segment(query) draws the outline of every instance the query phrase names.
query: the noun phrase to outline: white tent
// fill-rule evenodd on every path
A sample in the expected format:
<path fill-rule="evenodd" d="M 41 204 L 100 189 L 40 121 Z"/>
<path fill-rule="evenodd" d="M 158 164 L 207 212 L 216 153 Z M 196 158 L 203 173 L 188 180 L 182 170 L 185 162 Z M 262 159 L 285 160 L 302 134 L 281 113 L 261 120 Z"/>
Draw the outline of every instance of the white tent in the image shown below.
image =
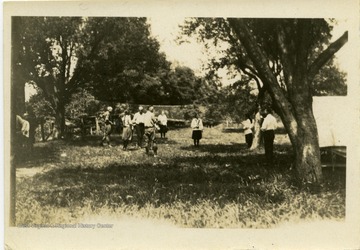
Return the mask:
<path fill-rule="evenodd" d="M 346 146 L 347 142 L 348 134 L 350 130 L 349 121 L 351 121 L 351 105 L 350 106 L 347 97 L 332 97 L 327 96 L 325 97 L 313 97 L 313 110 L 318 130 L 320 147 L 335 146 Z"/>

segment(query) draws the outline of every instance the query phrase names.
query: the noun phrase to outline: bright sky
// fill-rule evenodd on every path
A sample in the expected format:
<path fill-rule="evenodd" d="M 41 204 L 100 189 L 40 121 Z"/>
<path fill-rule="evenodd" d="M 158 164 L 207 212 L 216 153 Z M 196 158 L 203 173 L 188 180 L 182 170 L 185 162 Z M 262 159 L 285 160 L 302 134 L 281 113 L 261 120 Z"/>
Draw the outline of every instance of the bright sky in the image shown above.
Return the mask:
<path fill-rule="evenodd" d="M 167 59 L 171 62 L 177 63 L 183 66 L 187 66 L 194 70 L 195 74 L 200 76 L 204 74 L 202 67 L 208 61 L 208 54 L 215 55 L 215 52 L 206 50 L 203 44 L 199 43 L 193 38 L 189 38 L 190 43 L 177 44 L 175 40 L 180 33 L 179 25 L 184 23 L 184 17 L 175 17 L 177 16 L 170 17 L 158 16 L 149 18 L 149 22 L 151 25 L 151 31 L 154 37 L 157 38 L 161 45 L 160 50 L 166 53 Z M 336 55 L 341 69 L 345 71 L 349 69 L 351 61 L 347 59 L 351 57 L 351 46 L 345 45 Z M 348 23 L 344 20 L 339 20 L 338 25 L 334 27 L 333 34 L 333 40 L 334 40 L 341 36 L 346 29 Z M 232 83 L 237 79 L 228 79 L 226 70 L 220 70 L 219 75 L 222 79 L 223 86 Z M 35 92 L 32 86 L 28 86 L 25 90 L 26 98 Z"/>
<path fill-rule="evenodd" d="M 180 29 L 178 26 L 184 22 L 184 18 L 174 18 L 164 19 L 164 17 L 152 17 L 148 19 L 151 26 L 151 31 L 154 37 L 159 41 L 161 45 L 160 50 L 166 53 L 167 59 L 170 61 L 177 61 L 182 64 L 186 64 L 193 69 L 198 69 L 201 65 L 202 52 L 201 51 L 201 45 L 194 40 L 191 44 L 186 44 L 178 45 L 175 40 L 180 33 Z"/>
<path fill-rule="evenodd" d="M 218 51 L 214 50 L 210 50 L 205 48 L 204 44 L 197 42 L 195 38 L 191 37 L 187 38 L 188 43 L 177 44 L 176 39 L 180 34 L 180 30 L 179 25 L 183 24 L 186 18 L 182 17 L 173 17 L 166 19 L 163 16 L 159 17 L 152 17 L 148 19 L 151 26 L 152 35 L 157 38 L 161 45 L 160 50 L 166 53 L 167 59 L 171 62 L 176 62 L 182 66 L 186 66 L 194 70 L 195 74 L 199 76 L 204 75 L 203 65 L 206 65 L 210 57 L 216 57 Z M 227 76 L 227 71 L 224 69 L 220 69 L 217 74 L 222 78 L 221 82 L 225 85 L 232 83 L 238 79 L 232 79 Z"/>
<path fill-rule="evenodd" d="M 203 52 L 203 48 L 202 44 L 197 43 L 195 39 L 190 39 L 192 43 L 184 43 L 180 45 L 175 42 L 176 37 L 180 35 L 180 30 L 179 25 L 184 24 L 184 18 L 180 17 L 177 17 L 166 19 L 160 16 L 161 17 L 152 17 L 148 19 L 151 26 L 151 31 L 154 37 L 157 38 L 161 45 L 160 50 L 166 53 L 168 60 L 172 62 L 177 62 L 183 66 L 187 66 L 191 68 L 198 74 L 201 70 L 202 62 L 206 60 Z"/>
<path fill-rule="evenodd" d="M 184 17 L 171 17 L 167 18 L 162 16 L 148 18 L 151 25 L 151 29 L 153 36 L 157 38 L 161 45 L 160 50 L 166 53 L 168 60 L 172 62 L 176 61 L 181 65 L 191 67 L 197 75 L 203 75 L 202 68 L 202 63 L 206 63 L 208 59 L 205 47 L 194 39 L 189 38 L 191 43 L 185 43 L 178 45 L 175 41 L 176 37 L 180 34 L 180 29 L 178 26 L 184 22 Z M 345 45 L 341 50 L 336 53 L 336 55 L 340 68 L 345 71 L 349 68 L 349 60 L 347 60 L 351 54 L 350 46 Z M 341 36 L 346 30 L 348 23 L 344 20 L 338 20 L 338 25 L 334 27 L 333 34 L 333 41 Z M 226 78 L 226 71 L 224 70 L 218 74 Z M 230 79 L 224 79 L 224 84 L 235 81 Z M 209 53 L 213 55 L 214 51 Z"/>
<path fill-rule="evenodd" d="M 352 52 L 351 47 L 349 44 L 345 44 L 335 55 L 337 61 L 338 61 L 340 69 L 344 71 L 349 71 L 347 70 L 351 68 L 351 65 L 352 61 L 348 59 L 352 57 Z M 337 20 L 338 24 L 334 26 L 333 33 L 332 31 L 333 35 L 331 42 L 335 41 L 337 39 L 347 30 L 349 30 L 349 26 L 350 25 L 348 21 L 346 20 Z M 349 31 L 349 36 L 351 35 Z"/>

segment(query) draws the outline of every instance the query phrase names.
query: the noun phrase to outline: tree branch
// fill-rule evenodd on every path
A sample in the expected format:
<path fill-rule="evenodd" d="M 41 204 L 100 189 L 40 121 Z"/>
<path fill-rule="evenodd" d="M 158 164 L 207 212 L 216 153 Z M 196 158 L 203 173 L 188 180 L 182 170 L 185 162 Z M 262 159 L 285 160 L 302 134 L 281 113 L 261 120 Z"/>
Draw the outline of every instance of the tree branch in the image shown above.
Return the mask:
<path fill-rule="evenodd" d="M 292 88 L 292 78 L 290 77 L 293 71 L 294 66 L 293 62 L 290 58 L 289 53 L 290 53 L 289 48 L 286 47 L 285 39 L 286 35 L 284 28 L 282 25 L 278 25 L 277 28 L 278 29 L 277 36 L 277 42 L 279 47 L 280 55 L 281 59 L 283 63 L 283 69 L 285 81 L 287 83 L 287 87 L 290 91 L 288 92 L 291 92 Z"/>
<path fill-rule="evenodd" d="M 80 68 L 76 67 L 72 77 L 71 78 L 67 83 L 66 85 L 66 89 L 68 92 L 72 92 L 73 91 L 78 87 L 79 81 L 80 78 L 84 71 L 84 70 L 81 66 Z M 94 42 L 90 52 L 86 57 L 83 57 L 78 60 L 77 65 L 81 64 L 81 60 L 85 60 L 90 59 L 95 55 L 100 44 L 102 40 L 103 39 L 97 36 L 96 36 L 94 40 Z"/>
<path fill-rule="evenodd" d="M 243 72 L 256 81 L 257 86 L 260 92 L 260 89 L 262 89 L 262 87 L 259 79 L 257 75 L 252 74 L 252 73 L 247 71 L 246 68 L 242 69 Z"/>
<path fill-rule="evenodd" d="M 309 82 L 312 82 L 315 76 L 319 71 L 322 66 L 327 63 L 330 58 L 347 43 L 348 39 L 348 31 L 346 31 L 343 35 L 330 45 L 326 50 L 321 53 L 313 63 L 309 66 L 308 73 L 308 78 Z"/>
<path fill-rule="evenodd" d="M 274 103 L 280 111 L 279 113 L 288 132 L 290 140 L 295 147 L 297 144 L 297 124 L 295 118 L 292 113 L 290 109 L 291 105 L 286 98 L 279 84 L 268 63 L 269 60 L 263 52 L 262 48 L 258 46 L 255 36 L 251 32 L 243 19 L 233 18 L 228 18 L 229 23 L 235 33 L 243 46 L 258 72 L 261 79 L 265 87 L 270 94 Z"/>

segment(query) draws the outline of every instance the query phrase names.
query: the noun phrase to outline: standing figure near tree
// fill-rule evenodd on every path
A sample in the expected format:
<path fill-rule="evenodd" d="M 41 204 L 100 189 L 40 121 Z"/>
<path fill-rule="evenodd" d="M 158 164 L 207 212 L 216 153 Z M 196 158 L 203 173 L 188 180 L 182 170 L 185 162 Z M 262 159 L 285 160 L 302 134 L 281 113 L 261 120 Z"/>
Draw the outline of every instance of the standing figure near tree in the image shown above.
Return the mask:
<path fill-rule="evenodd" d="M 153 152 L 155 158 L 157 155 L 157 145 L 155 139 L 156 133 L 155 128 L 156 130 L 156 126 L 157 120 L 154 114 L 154 110 L 153 106 L 150 106 L 144 116 L 145 133 L 144 136 L 146 143 L 146 154 L 149 155 L 151 149 Z"/>
<path fill-rule="evenodd" d="M 160 115 L 159 114 L 158 119 L 160 130 L 161 138 L 166 138 L 166 134 L 168 129 L 167 126 L 167 117 L 165 113 L 165 111 L 162 111 Z"/>
<path fill-rule="evenodd" d="M 200 139 L 202 139 L 203 125 L 202 119 L 198 117 L 198 114 L 196 113 L 194 113 L 194 117 L 191 123 L 192 133 L 192 138 L 194 142 L 194 146 L 199 146 Z"/>
<path fill-rule="evenodd" d="M 17 145 L 16 143 L 17 148 L 15 153 L 22 156 L 20 158 L 27 156 L 27 155 L 32 152 L 28 152 L 29 146 L 29 145 L 30 123 L 24 118 L 19 115 L 16 115 L 16 139 Z M 25 114 L 24 117 L 26 116 Z"/>
<path fill-rule="evenodd" d="M 245 139 L 249 149 L 250 148 L 251 148 L 253 140 L 253 128 L 254 126 L 253 121 L 250 115 L 251 114 L 246 114 L 246 118 L 248 118 L 242 122 L 243 127 L 245 136 Z"/>
<path fill-rule="evenodd" d="M 264 143 L 266 160 L 268 164 L 272 165 L 273 163 L 273 146 L 275 135 L 275 130 L 277 127 L 277 123 L 276 119 L 271 113 L 269 109 L 265 108 L 262 115 L 264 118 L 264 120 L 261 127 L 261 131 L 263 132 Z"/>
<path fill-rule="evenodd" d="M 132 138 L 132 120 L 130 114 L 128 110 L 126 110 L 123 115 L 122 113 L 121 119 L 123 128 L 122 136 L 123 144 L 123 150 L 127 150 L 127 147 Z"/>
<path fill-rule="evenodd" d="M 112 132 L 112 124 L 113 124 L 110 119 L 110 115 L 113 109 L 109 106 L 106 111 L 102 114 L 103 122 L 104 120 L 103 129 L 103 137 L 100 145 L 103 146 L 104 146 L 104 142 L 106 141 L 107 145 L 110 147 L 112 147 L 110 143 L 110 136 Z"/>
<path fill-rule="evenodd" d="M 139 106 L 138 111 L 134 116 L 132 122 L 135 127 L 137 138 L 137 146 L 135 147 L 142 147 L 144 134 L 145 133 L 144 122 L 144 111 L 142 106 Z"/>

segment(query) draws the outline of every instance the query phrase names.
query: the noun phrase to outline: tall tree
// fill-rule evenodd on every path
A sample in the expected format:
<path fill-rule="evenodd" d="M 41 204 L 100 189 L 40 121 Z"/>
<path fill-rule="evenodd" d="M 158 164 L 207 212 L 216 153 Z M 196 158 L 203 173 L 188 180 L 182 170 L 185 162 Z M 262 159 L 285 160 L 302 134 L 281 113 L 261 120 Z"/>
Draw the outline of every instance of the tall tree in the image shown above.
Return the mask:
<path fill-rule="evenodd" d="M 139 102 L 143 101 L 150 103 L 154 101 L 154 91 L 157 90 L 160 96 L 162 92 L 161 87 L 161 74 L 169 70 L 170 65 L 166 60 L 164 54 L 159 52 L 160 45 L 157 40 L 150 36 L 149 26 L 145 18 L 120 18 L 100 17 L 98 18 L 89 18 L 84 29 L 87 34 L 92 34 L 86 41 L 82 55 L 79 60 L 79 66 L 77 70 L 87 74 L 82 74 L 81 79 L 87 86 L 97 99 L 112 102 Z M 93 52 L 91 60 L 85 58 Z M 93 53 L 94 48 L 93 44 L 96 44 L 96 49 L 97 53 Z M 152 93 L 147 94 L 148 91 Z"/>
<path fill-rule="evenodd" d="M 199 83 L 199 78 L 195 76 L 193 70 L 187 67 L 179 66 L 174 69 L 174 70 L 170 72 L 168 77 L 168 81 L 165 87 L 166 94 L 168 93 L 171 104 L 189 104 L 196 100 L 197 91 L 201 86 Z"/>
<path fill-rule="evenodd" d="M 347 41 L 347 31 L 335 42 L 329 45 L 331 26 L 325 19 L 243 19 L 229 18 L 227 19 L 215 19 L 214 23 L 218 24 L 222 32 L 210 31 L 216 39 L 220 37 L 238 46 L 231 46 L 230 51 L 234 56 L 229 58 L 237 61 L 239 69 L 256 80 L 262 89 L 266 90 L 271 96 L 275 110 L 279 114 L 288 133 L 295 152 L 295 164 L 299 178 L 304 181 L 318 183 L 322 181 L 322 176 L 317 128 L 312 109 L 312 99 L 314 83 L 314 79 L 320 70 Z M 199 26 L 199 22 L 193 22 L 187 31 L 191 33 Z M 204 30 L 204 38 L 210 32 Z M 208 24 L 210 20 L 206 20 L 201 24 Z"/>
<path fill-rule="evenodd" d="M 36 94 L 32 95 L 26 103 L 26 107 L 28 114 L 29 112 L 30 118 L 32 115 L 35 119 L 33 125 L 37 126 L 40 125 L 41 131 L 41 136 L 43 141 L 47 141 L 47 137 L 45 135 L 45 131 L 44 126 L 47 118 L 52 117 L 54 117 L 55 113 L 53 109 L 51 104 L 46 100 L 41 89 L 38 89 Z"/>
<path fill-rule="evenodd" d="M 12 31 L 11 38 L 12 42 L 11 61 L 11 112 L 12 112 L 10 125 L 11 137 L 10 160 L 10 209 L 9 222 L 10 226 L 15 226 L 16 222 L 16 174 L 17 154 L 20 149 L 19 145 L 20 143 L 16 134 L 16 116 L 25 110 L 25 92 L 24 90 L 25 82 L 22 81 L 21 75 L 21 68 L 19 64 L 20 59 L 22 54 L 21 51 L 21 40 L 20 31 L 22 24 L 21 20 L 13 18 L 12 21 Z"/>
<path fill-rule="evenodd" d="M 34 82 L 43 92 L 45 97 L 51 104 L 56 113 L 56 127 L 62 135 L 65 125 L 65 107 L 70 100 L 71 94 L 75 92 L 80 88 L 87 87 L 99 99 L 109 101 L 137 101 L 143 97 L 139 93 L 138 88 L 155 91 L 160 83 L 158 68 L 168 69 L 169 65 L 164 54 L 159 53 L 159 43 L 154 39 L 150 37 L 149 26 L 146 22 L 146 18 L 84 17 L 16 17 L 15 19 L 23 23 L 16 32 L 21 41 L 19 64 L 24 76 L 23 82 Z"/>
<path fill-rule="evenodd" d="M 21 39 L 21 56 L 18 63 L 22 70 L 23 82 L 31 82 L 35 84 L 42 90 L 45 97 L 51 104 L 55 111 L 56 119 L 56 127 L 60 134 L 64 131 L 65 121 L 65 105 L 69 97 L 69 93 L 66 88 L 68 84 L 73 77 L 73 70 L 76 66 L 77 50 L 80 45 L 80 37 L 79 35 L 81 30 L 82 18 L 78 17 L 14 17 L 15 22 L 21 22 L 22 26 L 17 30 L 13 30 Z"/>

